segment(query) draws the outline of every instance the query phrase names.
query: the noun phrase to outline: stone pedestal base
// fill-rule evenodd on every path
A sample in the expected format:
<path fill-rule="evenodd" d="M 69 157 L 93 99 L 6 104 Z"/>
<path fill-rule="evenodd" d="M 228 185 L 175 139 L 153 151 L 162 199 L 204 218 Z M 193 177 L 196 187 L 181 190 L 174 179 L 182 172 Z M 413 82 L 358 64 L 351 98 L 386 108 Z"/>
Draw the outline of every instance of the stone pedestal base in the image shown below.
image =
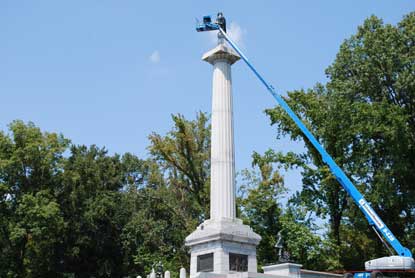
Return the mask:
<path fill-rule="evenodd" d="M 264 274 L 278 275 L 286 277 L 291 277 L 295 278 L 300 277 L 301 269 L 302 265 L 301 264 L 289 263 L 280 263 L 282 264 L 271 265 L 262 267 L 263 271 L 264 269 Z"/>
<path fill-rule="evenodd" d="M 247 225 L 243 225 L 241 220 L 237 219 L 227 219 L 223 218 L 220 220 L 208 220 L 203 223 L 191 234 L 186 239 L 186 246 L 190 247 L 191 258 L 190 267 L 190 278 L 195 277 L 197 273 L 204 270 L 198 269 L 198 260 L 202 255 L 213 254 L 212 268 L 208 272 L 219 274 L 226 274 L 239 271 L 250 272 L 257 272 L 256 247 L 262 238 L 257 234 Z M 246 263 L 246 269 L 243 268 L 238 270 L 234 269 L 230 269 L 230 254 L 237 257 L 238 263 L 241 263 L 239 257 Z"/>
<path fill-rule="evenodd" d="M 293 263 L 280 263 L 282 264 L 271 265 L 263 267 L 264 273 L 266 275 L 273 277 L 297 278 L 338 278 L 343 277 L 343 275 L 331 273 L 323 272 L 301 269 L 302 265 Z"/>

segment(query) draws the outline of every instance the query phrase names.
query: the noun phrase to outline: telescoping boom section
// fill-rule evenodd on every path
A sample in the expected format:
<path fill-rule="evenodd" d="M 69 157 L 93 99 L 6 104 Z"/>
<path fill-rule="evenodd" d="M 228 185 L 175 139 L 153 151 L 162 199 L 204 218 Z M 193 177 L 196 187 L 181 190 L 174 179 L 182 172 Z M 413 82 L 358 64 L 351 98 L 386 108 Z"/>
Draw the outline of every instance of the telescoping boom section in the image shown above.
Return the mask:
<path fill-rule="evenodd" d="M 273 86 L 267 82 L 251 63 L 236 44 L 230 39 L 225 30 L 226 26 L 222 13 L 219 13 L 217 21 L 213 22 L 210 16 L 204 16 L 203 22 L 199 22 L 196 27 L 197 32 L 218 30 L 220 34 L 240 56 L 256 76 L 285 111 L 311 143 L 321 156 L 323 161 L 328 165 L 332 173 L 358 206 L 370 224 L 378 235 L 381 234 L 388 244 L 394 249 L 398 256 L 385 257 L 369 261 L 365 264 L 366 270 L 372 271 L 381 269 L 382 270 L 388 269 L 389 270 L 398 269 L 402 270 L 415 269 L 415 264 L 410 250 L 403 246 L 377 214 L 363 196 L 357 189 L 343 171 L 336 163 L 323 147 L 279 94 L 277 94 Z M 355 276 L 356 277 L 366 277 L 364 276 Z"/>

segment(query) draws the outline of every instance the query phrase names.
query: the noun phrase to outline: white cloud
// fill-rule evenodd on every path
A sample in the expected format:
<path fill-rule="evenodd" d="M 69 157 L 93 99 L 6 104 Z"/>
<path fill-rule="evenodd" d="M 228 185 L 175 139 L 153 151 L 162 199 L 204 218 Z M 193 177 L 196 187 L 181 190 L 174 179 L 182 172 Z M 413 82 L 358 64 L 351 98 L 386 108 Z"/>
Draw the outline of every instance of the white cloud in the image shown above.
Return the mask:
<path fill-rule="evenodd" d="M 238 44 L 242 44 L 243 43 L 242 38 L 243 40 L 243 35 L 246 34 L 246 30 L 244 30 L 235 22 L 231 22 L 231 23 L 227 31 L 228 34 L 233 41 Z"/>
<path fill-rule="evenodd" d="M 227 33 L 232 40 L 237 44 L 241 46 L 243 46 L 244 45 L 243 40 L 244 34 L 245 36 L 247 32 L 246 29 L 242 29 L 242 28 L 239 24 L 235 22 L 231 22 L 230 25 L 227 26 Z M 214 44 L 218 43 L 217 42 L 217 32 L 209 32 L 210 37 L 210 41 Z"/>
<path fill-rule="evenodd" d="M 155 63 L 155 64 L 160 62 L 160 54 L 158 50 L 155 50 L 149 57 L 150 62 Z"/>

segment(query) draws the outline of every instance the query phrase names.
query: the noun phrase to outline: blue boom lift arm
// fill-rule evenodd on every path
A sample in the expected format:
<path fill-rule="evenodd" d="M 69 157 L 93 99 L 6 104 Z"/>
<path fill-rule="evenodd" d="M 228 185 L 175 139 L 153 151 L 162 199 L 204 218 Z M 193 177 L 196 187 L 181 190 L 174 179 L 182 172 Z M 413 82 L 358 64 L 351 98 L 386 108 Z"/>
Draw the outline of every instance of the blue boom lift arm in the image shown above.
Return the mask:
<path fill-rule="evenodd" d="M 225 39 L 240 56 L 252 71 L 281 106 L 295 123 L 302 132 L 317 150 L 320 154 L 323 160 L 329 167 L 331 171 L 338 181 L 353 199 L 365 216 L 371 226 L 375 228 L 375 232 L 382 234 L 389 244 L 396 252 L 400 256 L 412 258 L 412 253 L 408 248 L 404 247 L 380 218 L 363 196 L 357 189 L 343 171 L 321 145 L 280 95 L 276 93 L 274 87 L 268 83 L 249 61 L 248 59 L 234 42 L 229 37 L 223 29 L 221 25 L 211 20 L 210 16 L 205 16 L 202 22 L 197 24 L 196 29 L 198 32 L 218 30 Z M 381 240 L 383 239 L 379 236 Z"/>

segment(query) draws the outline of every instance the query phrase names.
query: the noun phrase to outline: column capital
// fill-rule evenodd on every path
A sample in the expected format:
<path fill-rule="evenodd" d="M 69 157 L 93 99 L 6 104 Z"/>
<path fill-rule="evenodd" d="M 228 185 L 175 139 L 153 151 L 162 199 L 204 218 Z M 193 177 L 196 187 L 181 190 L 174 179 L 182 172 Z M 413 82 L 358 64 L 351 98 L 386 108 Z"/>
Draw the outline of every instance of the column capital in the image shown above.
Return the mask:
<path fill-rule="evenodd" d="M 225 60 L 231 65 L 238 61 L 240 58 L 240 56 L 230 48 L 223 43 L 220 43 L 214 48 L 202 55 L 202 60 L 207 62 L 213 65 L 217 60 Z"/>

